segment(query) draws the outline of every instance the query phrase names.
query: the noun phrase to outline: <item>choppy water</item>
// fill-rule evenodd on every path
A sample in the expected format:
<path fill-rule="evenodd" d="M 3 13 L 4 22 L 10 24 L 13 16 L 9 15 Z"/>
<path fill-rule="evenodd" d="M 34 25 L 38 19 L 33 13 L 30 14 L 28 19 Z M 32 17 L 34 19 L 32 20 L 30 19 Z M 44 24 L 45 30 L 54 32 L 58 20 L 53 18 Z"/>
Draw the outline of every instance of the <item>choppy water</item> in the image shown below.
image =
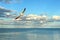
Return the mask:
<path fill-rule="evenodd" d="M 0 28 L 0 40 L 60 40 L 60 29 L 58 28 Z"/>

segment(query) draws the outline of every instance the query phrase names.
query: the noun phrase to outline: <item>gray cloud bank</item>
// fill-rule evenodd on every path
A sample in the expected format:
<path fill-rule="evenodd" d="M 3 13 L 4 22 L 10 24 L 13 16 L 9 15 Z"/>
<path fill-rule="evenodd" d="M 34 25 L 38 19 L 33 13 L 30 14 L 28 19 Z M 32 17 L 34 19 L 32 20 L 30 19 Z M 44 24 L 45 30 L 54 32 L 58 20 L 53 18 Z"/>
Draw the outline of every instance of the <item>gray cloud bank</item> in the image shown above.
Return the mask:
<path fill-rule="evenodd" d="M 5 13 L 9 13 L 14 11 L 12 10 L 10 10 L 5 8 L 1 6 L 0 7 L 0 17 L 5 15 Z"/>

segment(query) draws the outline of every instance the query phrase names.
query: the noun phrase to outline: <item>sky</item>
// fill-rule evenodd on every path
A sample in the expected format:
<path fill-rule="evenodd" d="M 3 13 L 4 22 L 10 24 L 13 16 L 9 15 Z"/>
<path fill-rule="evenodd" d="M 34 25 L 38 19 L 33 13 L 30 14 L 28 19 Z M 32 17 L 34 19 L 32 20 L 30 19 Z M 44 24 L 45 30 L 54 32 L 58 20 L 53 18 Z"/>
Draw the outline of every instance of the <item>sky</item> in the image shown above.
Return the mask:
<path fill-rule="evenodd" d="M 26 9 L 25 15 L 32 14 L 34 14 L 39 15 L 43 13 L 44 14 L 46 14 L 50 16 L 55 15 L 59 15 L 60 17 L 60 0 L 18 0 L 18 2 L 17 2 L 15 0 L 11 1 L 11 3 L 8 3 L 0 2 L 0 6 L 5 8 L 8 9 L 17 11 L 18 12 L 14 14 L 19 14 L 25 7 Z M 15 2 L 16 2 L 16 3 L 15 4 Z M 12 12 L 12 14 L 13 14 L 13 13 Z"/>

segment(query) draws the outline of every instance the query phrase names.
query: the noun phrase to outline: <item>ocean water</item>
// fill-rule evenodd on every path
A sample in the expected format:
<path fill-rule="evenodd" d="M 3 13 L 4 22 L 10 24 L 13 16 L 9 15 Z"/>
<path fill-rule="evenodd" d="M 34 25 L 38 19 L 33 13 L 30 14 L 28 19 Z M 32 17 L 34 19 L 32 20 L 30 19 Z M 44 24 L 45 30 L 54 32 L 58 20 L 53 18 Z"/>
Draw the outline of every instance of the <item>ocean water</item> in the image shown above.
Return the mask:
<path fill-rule="evenodd" d="M 60 28 L 0 28 L 0 40 L 60 40 Z"/>
<path fill-rule="evenodd" d="M 21 21 L 23 22 L 16 21 L 18 22 L 12 22 L 14 21 L 10 22 L 9 21 L 7 22 L 1 22 L 0 25 L 0 40 L 60 40 L 60 22 L 50 22 L 41 24 L 38 22 L 26 22 L 28 23 Z"/>

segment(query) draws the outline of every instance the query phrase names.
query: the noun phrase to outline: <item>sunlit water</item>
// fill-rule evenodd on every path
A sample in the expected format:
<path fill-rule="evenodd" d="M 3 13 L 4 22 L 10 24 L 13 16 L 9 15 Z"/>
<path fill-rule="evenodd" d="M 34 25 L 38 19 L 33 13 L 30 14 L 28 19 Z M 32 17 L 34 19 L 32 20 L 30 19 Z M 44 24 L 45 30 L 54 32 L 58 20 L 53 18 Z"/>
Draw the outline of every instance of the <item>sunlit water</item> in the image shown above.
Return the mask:
<path fill-rule="evenodd" d="M 54 22 L 42 23 L 44 24 L 37 22 L 26 22 L 28 23 L 24 22 L 18 22 L 20 21 L 16 22 L 9 22 L 5 23 L 7 22 L 1 23 L 0 24 L 0 40 L 60 40 L 60 28 L 59 30 L 60 26 L 60 22 Z"/>
<path fill-rule="evenodd" d="M 59 28 L 55 29 L 57 28 L 44 28 L 46 29 L 40 28 L 28 28 L 30 29 L 25 28 L 21 29 L 23 28 L 19 29 L 21 28 L 14 28 L 16 29 L 10 28 L 6 29 L 8 28 L 3 29 L 5 28 L 1 28 L 0 31 L 0 40 L 60 40 L 60 29 Z"/>

